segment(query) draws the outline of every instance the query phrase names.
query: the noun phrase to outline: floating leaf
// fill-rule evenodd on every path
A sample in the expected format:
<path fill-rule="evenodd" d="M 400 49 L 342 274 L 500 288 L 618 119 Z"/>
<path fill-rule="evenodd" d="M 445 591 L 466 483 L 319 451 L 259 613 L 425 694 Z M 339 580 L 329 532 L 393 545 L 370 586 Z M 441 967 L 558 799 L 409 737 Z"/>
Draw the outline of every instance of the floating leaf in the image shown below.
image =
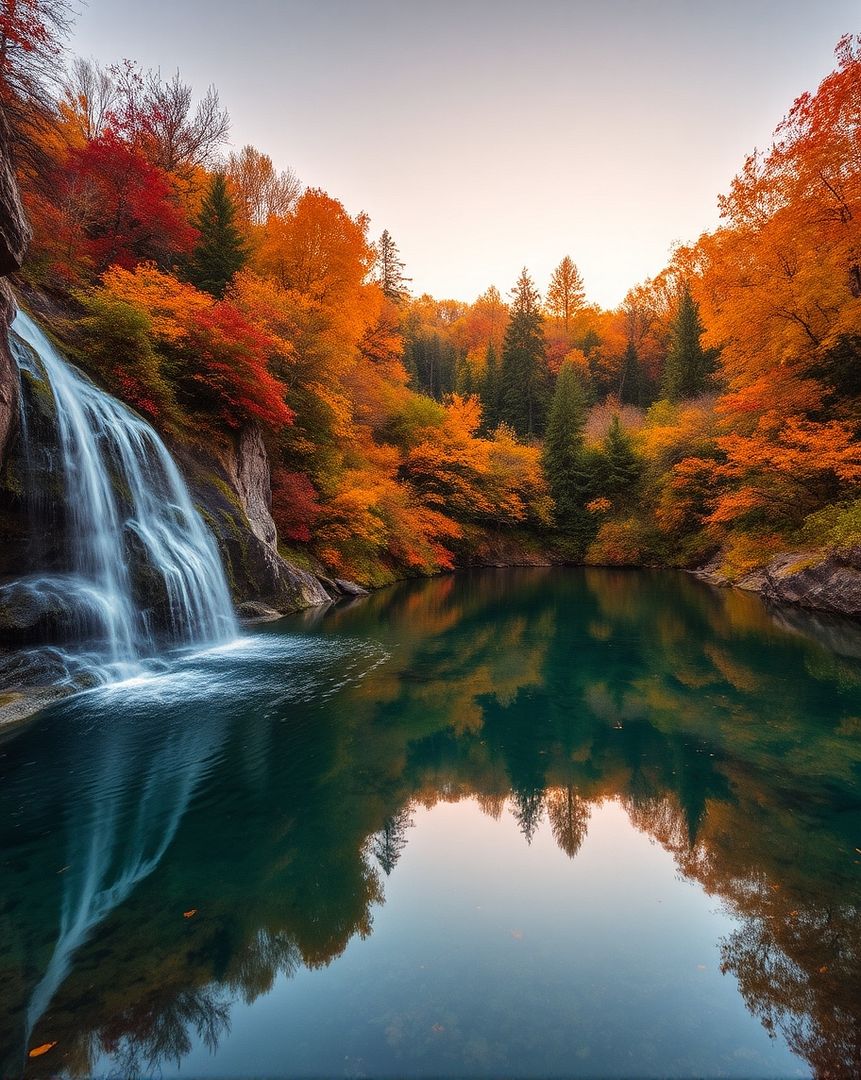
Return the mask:
<path fill-rule="evenodd" d="M 183 912 L 183 916 L 185 919 L 189 919 L 196 915 L 198 909 L 193 908 Z"/>
<path fill-rule="evenodd" d="M 57 1041 L 41 1044 L 41 1045 L 30 1050 L 28 1056 L 31 1058 L 35 1058 L 43 1055 L 49 1051 L 55 1046 L 57 1045 Z"/>

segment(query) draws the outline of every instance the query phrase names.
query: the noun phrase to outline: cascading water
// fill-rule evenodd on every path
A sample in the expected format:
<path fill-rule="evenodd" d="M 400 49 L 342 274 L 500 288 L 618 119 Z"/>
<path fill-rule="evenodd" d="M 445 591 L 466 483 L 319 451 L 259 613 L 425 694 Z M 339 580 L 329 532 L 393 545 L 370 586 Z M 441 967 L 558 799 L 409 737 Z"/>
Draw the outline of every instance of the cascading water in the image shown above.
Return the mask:
<path fill-rule="evenodd" d="M 223 570 L 214 539 L 193 505 L 179 470 L 158 435 L 149 424 L 70 366 L 26 313 L 17 312 L 9 342 L 20 368 L 38 382 L 46 380 L 54 403 L 56 449 L 47 475 L 61 483 L 64 544 L 51 566 L 3 588 L 24 595 L 76 624 L 75 646 L 88 657 L 87 667 L 98 681 L 110 681 L 140 673 L 142 661 L 157 655 L 165 646 L 200 645 L 225 641 L 237 635 L 236 623 Z M 21 423 L 22 457 L 28 466 L 37 454 L 31 424 Z"/>

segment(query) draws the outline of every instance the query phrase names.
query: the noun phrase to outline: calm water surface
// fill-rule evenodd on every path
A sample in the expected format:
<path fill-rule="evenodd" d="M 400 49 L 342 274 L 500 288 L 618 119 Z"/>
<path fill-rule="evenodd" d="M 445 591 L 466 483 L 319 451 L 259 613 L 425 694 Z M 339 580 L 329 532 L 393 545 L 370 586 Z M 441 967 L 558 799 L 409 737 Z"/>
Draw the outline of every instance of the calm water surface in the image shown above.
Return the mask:
<path fill-rule="evenodd" d="M 50 711 L 0 749 L 0 1076 L 532 1077 L 847 1077 L 861 1075 L 861 632 L 668 574 L 525 570 L 489 571 L 400 586 L 351 604 L 284 620 L 219 651 L 187 656 L 164 676 L 82 696 Z"/>

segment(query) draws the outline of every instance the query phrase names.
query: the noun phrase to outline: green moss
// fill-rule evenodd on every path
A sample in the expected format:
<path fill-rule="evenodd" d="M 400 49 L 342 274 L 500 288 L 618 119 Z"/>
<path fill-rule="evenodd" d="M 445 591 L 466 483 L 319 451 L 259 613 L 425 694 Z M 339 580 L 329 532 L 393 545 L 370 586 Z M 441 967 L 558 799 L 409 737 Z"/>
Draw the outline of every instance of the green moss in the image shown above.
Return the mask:
<path fill-rule="evenodd" d="M 247 517 L 238 494 L 226 481 L 214 474 L 212 474 L 206 478 L 209 484 L 221 493 L 224 498 L 237 512 L 247 523 Z"/>
<path fill-rule="evenodd" d="M 817 512 L 808 516 L 801 531 L 802 540 L 814 545 L 830 548 L 861 546 L 861 499 L 852 502 L 828 506 Z"/>
<path fill-rule="evenodd" d="M 279 554 L 287 561 L 301 569 L 313 574 L 320 572 L 321 568 L 309 551 L 305 548 L 288 544 L 279 540 L 278 549 Z"/>
<path fill-rule="evenodd" d="M 55 416 L 56 408 L 53 394 L 47 378 L 38 376 L 32 372 L 22 368 L 20 372 L 22 383 L 26 383 L 26 393 L 43 414 L 51 417 Z"/>

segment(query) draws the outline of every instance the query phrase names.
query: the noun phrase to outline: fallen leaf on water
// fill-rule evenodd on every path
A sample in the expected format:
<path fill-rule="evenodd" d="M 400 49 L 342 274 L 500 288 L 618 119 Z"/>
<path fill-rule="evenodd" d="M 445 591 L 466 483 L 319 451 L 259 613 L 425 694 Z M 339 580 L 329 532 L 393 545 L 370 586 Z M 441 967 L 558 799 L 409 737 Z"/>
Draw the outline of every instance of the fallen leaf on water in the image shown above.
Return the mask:
<path fill-rule="evenodd" d="M 50 1051 L 53 1047 L 57 1045 L 57 1041 L 52 1041 L 41 1045 L 30 1050 L 28 1056 L 31 1058 L 39 1057 Z"/>
<path fill-rule="evenodd" d="M 826 973 L 828 969 L 827 965 L 823 965 L 818 969 L 819 973 Z"/>
<path fill-rule="evenodd" d="M 774 891 L 779 891 L 780 887 L 778 884 L 773 884 L 769 887 Z"/>
<path fill-rule="evenodd" d="M 183 916 L 185 919 L 189 919 L 196 915 L 198 909 L 193 908 L 183 912 Z"/>

